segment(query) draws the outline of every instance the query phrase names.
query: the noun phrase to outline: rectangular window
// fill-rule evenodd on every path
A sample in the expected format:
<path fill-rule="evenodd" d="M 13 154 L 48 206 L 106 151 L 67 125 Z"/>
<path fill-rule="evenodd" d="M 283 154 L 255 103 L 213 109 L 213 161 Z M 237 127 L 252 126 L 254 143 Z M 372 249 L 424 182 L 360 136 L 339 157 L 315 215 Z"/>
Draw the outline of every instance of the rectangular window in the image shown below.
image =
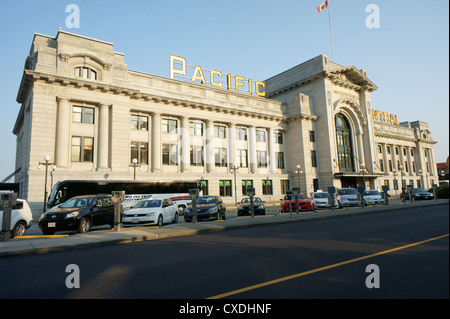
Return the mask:
<path fill-rule="evenodd" d="M 409 166 L 407 161 L 405 161 L 404 164 L 405 169 L 408 174 L 409 171 Z"/>
<path fill-rule="evenodd" d="M 382 159 L 380 159 L 379 162 L 380 170 L 384 172 L 385 171 L 384 167 L 384 163 Z"/>
<path fill-rule="evenodd" d="M 283 144 L 283 133 L 279 132 L 275 132 L 274 135 L 274 139 L 276 144 Z"/>
<path fill-rule="evenodd" d="M 253 187 L 253 180 L 242 180 L 241 184 L 242 186 L 242 192 L 243 196 L 247 196 L 247 188 Z"/>
<path fill-rule="evenodd" d="M 309 132 L 310 142 L 315 142 L 315 131 L 311 131 Z"/>
<path fill-rule="evenodd" d="M 202 123 L 198 121 L 194 121 L 190 122 L 190 135 L 197 136 L 203 136 L 203 123 Z"/>
<path fill-rule="evenodd" d="M 163 144 L 162 147 L 162 156 L 163 164 L 166 165 L 178 165 L 177 154 L 177 148 L 176 144 Z"/>
<path fill-rule="evenodd" d="M 148 117 L 146 116 L 135 115 L 131 115 L 131 129 L 134 130 L 141 130 L 148 131 Z"/>
<path fill-rule="evenodd" d="M 257 129 L 256 132 L 256 142 L 266 142 L 266 130 L 262 129 Z"/>
<path fill-rule="evenodd" d="M 240 167 L 248 167 L 248 160 L 247 153 L 249 151 L 242 149 L 238 149 L 237 152 L 238 162 Z"/>
<path fill-rule="evenodd" d="M 144 164 L 144 165 L 148 164 L 148 143 L 140 142 L 136 142 L 132 141 L 131 143 L 130 156 L 130 163 L 133 159 L 137 159 L 138 163 L 140 164 Z"/>
<path fill-rule="evenodd" d="M 71 161 L 74 162 L 93 162 L 93 145 L 94 139 L 91 137 L 78 137 L 74 136 L 73 138 L 72 136 L 71 155 Z"/>
<path fill-rule="evenodd" d="M 387 149 L 387 153 L 390 154 L 391 154 L 391 148 L 388 144 Z"/>
<path fill-rule="evenodd" d="M 389 170 L 391 173 L 393 170 L 392 160 L 388 160 Z"/>
<path fill-rule="evenodd" d="M 162 119 L 162 132 L 164 133 L 168 133 L 177 134 L 177 120 L 169 119 Z"/>
<path fill-rule="evenodd" d="M 257 167 L 267 167 L 267 152 L 265 151 L 257 151 Z"/>
<path fill-rule="evenodd" d="M 379 143 L 378 148 L 378 152 L 381 153 L 382 153 L 382 147 Z"/>
<path fill-rule="evenodd" d="M 266 180 L 262 180 L 262 187 L 263 195 L 273 195 L 272 180 L 268 180 L 268 179 Z"/>
<path fill-rule="evenodd" d="M 281 194 L 286 194 L 286 192 L 290 189 L 289 186 L 289 180 L 280 180 L 281 186 Z"/>
<path fill-rule="evenodd" d="M 190 146 L 190 164 L 194 166 L 202 166 L 204 165 L 203 158 L 203 147 L 201 146 Z"/>
<path fill-rule="evenodd" d="M 232 190 L 231 184 L 231 180 L 219 180 L 219 192 L 220 196 L 225 197 L 231 197 L 232 195 L 231 189 Z"/>
<path fill-rule="evenodd" d="M 224 126 L 219 125 L 215 125 L 214 128 L 214 133 L 216 138 L 220 138 L 225 139 L 226 137 L 226 127 Z"/>
<path fill-rule="evenodd" d="M 311 153 L 311 163 L 312 167 L 317 167 L 317 161 L 316 150 L 312 150 Z"/>
<path fill-rule="evenodd" d="M 395 179 L 393 181 L 393 186 L 394 190 L 398 190 L 399 189 L 398 185 L 398 181 L 399 180 Z"/>
<path fill-rule="evenodd" d="M 73 106 L 72 117 L 73 122 L 80 123 L 90 124 L 94 124 L 94 108 L 88 107 L 77 106 Z"/>
<path fill-rule="evenodd" d="M 227 165 L 227 159 L 226 152 L 226 148 L 215 148 L 215 165 L 221 167 L 226 167 Z"/>
<path fill-rule="evenodd" d="M 201 180 L 201 186 L 202 192 L 204 196 L 209 194 L 208 183 L 208 181 L 206 180 Z"/>
<path fill-rule="evenodd" d="M 247 138 L 247 128 L 238 128 L 240 127 L 236 128 L 236 139 L 239 140 L 245 140 L 246 142 Z"/>
<path fill-rule="evenodd" d="M 413 156 L 414 156 L 414 150 L 412 147 L 410 150 L 410 155 Z"/>
<path fill-rule="evenodd" d="M 277 167 L 278 169 L 282 169 L 286 168 L 284 166 L 284 153 L 282 152 L 276 152 L 277 160 Z"/>

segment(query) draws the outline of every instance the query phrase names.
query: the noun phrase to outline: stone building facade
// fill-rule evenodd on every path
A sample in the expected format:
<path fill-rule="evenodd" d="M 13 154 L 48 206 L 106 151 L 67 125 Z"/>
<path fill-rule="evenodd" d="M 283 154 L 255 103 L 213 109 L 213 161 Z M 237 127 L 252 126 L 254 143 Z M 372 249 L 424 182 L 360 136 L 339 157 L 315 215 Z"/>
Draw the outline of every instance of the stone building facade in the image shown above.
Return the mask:
<path fill-rule="evenodd" d="M 133 172 L 128 168 L 135 157 L 141 166 L 137 173 L 137 180 L 202 180 L 206 193 L 221 195 L 226 203 L 231 204 L 243 197 L 247 184 L 256 188 L 256 195 L 267 201 L 278 201 L 287 189 L 297 185 L 304 194 L 330 186 L 343 187 L 366 183 L 366 187 L 377 188 L 389 183 L 392 195 L 398 192 L 393 188 L 400 183 L 399 167 L 404 166 L 403 180 L 406 185 L 430 185 L 437 180 L 433 141 L 427 124 L 419 121 L 395 124 L 377 120 L 371 104 L 370 94 L 378 87 L 368 79 L 366 72 L 351 66 L 342 66 L 321 55 L 265 81 L 266 98 L 202 84 L 166 78 L 127 69 L 124 54 L 113 51 L 113 44 L 60 30 L 55 38 L 35 33 L 16 100 L 21 105 L 13 132 L 17 136 L 16 169 L 21 168 L 15 179 L 21 186 L 21 197 L 27 199 L 36 213 L 41 208 L 44 195 L 44 170 L 36 167 L 48 155 L 56 167 L 49 173 L 48 188 L 63 179 L 84 179 L 133 180 Z"/>

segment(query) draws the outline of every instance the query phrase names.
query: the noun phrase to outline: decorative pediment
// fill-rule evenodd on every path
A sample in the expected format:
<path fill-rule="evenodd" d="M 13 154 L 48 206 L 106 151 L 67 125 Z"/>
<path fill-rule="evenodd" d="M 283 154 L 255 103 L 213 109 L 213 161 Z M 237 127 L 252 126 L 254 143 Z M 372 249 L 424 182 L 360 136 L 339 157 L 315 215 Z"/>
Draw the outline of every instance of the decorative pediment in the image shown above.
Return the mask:
<path fill-rule="evenodd" d="M 365 73 L 357 69 L 353 66 L 352 66 L 326 71 L 327 75 L 335 85 L 346 87 L 356 90 L 367 90 L 371 92 L 377 89 L 377 86 L 373 82 L 369 80 Z"/>

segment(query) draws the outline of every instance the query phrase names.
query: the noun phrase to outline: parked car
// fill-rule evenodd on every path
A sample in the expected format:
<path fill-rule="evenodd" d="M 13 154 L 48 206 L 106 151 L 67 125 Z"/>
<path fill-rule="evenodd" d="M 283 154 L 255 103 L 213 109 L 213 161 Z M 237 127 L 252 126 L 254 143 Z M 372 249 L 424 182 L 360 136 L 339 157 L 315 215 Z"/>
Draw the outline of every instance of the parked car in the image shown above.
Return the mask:
<path fill-rule="evenodd" d="M 32 224 L 33 219 L 32 218 L 32 213 L 30 208 L 26 200 L 21 199 L 17 199 L 17 204 L 12 208 L 11 213 L 11 217 L 10 230 L 11 238 L 18 236 L 22 236 L 25 235 L 26 231 Z M 3 218 L 3 205 L 0 205 L 0 229 L 2 228 Z"/>
<path fill-rule="evenodd" d="M 145 200 L 141 201 L 134 206 L 130 209 L 125 211 L 122 218 L 122 223 L 124 226 L 137 225 L 154 225 L 156 224 L 161 227 L 165 223 L 178 223 L 178 214 L 179 214 L 177 205 L 170 199 L 166 198 L 167 199 L 157 199 Z"/>
<path fill-rule="evenodd" d="M 242 199 L 238 206 L 238 216 L 251 215 L 251 210 L 250 199 L 251 198 L 247 197 Z M 264 203 L 259 197 L 253 197 L 253 200 L 254 214 L 265 215 L 266 211 Z"/>
<path fill-rule="evenodd" d="M 196 209 L 197 207 L 197 220 L 212 220 L 216 219 L 217 220 L 221 219 L 225 220 L 226 216 L 225 217 L 226 208 L 222 200 L 219 196 L 200 196 L 197 200 Z M 192 203 L 185 209 L 184 216 L 184 220 L 187 222 L 191 222 L 193 218 Z"/>
<path fill-rule="evenodd" d="M 407 200 L 411 199 L 409 198 L 409 194 L 411 191 L 411 195 L 413 200 L 423 200 L 434 199 L 434 195 L 426 190 L 422 188 L 412 188 L 409 193 L 409 191 L 406 191 L 405 194 L 405 199 Z M 403 202 L 403 193 L 400 194 L 400 198 Z"/>
<path fill-rule="evenodd" d="M 359 206 L 361 203 L 360 196 L 356 189 L 352 188 L 340 188 L 336 190 L 336 195 L 335 197 L 338 203 L 339 208 L 341 208 L 345 206 Z"/>
<path fill-rule="evenodd" d="M 41 215 L 37 226 L 42 230 L 43 234 L 47 235 L 51 235 L 58 231 L 75 230 L 79 233 L 87 232 L 94 226 L 109 224 L 112 227 L 114 227 L 114 206 L 110 195 L 85 195 L 71 198 L 58 207 L 51 210 Z"/>
<path fill-rule="evenodd" d="M 385 200 L 379 191 L 379 190 L 374 189 L 376 190 L 365 190 L 363 193 L 364 204 L 367 205 L 384 204 Z"/>
<path fill-rule="evenodd" d="M 302 194 L 299 194 L 298 197 L 299 211 L 313 211 L 314 207 L 312 202 L 309 198 Z M 296 211 L 295 206 L 295 196 L 292 196 L 292 199 L 290 200 L 288 195 L 285 195 L 283 199 L 280 199 L 281 209 L 282 212 L 290 212 L 291 206 L 294 213 Z"/>
<path fill-rule="evenodd" d="M 315 192 L 311 194 L 310 198 L 313 203 L 314 207 L 314 209 L 327 208 L 331 208 L 331 196 L 329 193 L 325 192 Z M 338 208 L 338 203 L 335 197 L 334 202 L 334 207 Z"/>

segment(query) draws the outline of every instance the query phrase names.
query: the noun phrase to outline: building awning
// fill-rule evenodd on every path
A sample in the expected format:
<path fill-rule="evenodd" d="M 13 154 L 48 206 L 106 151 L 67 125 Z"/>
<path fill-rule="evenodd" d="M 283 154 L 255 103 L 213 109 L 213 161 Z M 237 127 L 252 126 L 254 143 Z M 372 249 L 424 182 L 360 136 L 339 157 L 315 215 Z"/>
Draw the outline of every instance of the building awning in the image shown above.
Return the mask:
<path fill-rule="evenodd" d="M 353 172 L 337 172 L 339 173 L 334 173 L 334 176 L 339 178 L 342 177 L 348 177 L 365 178 L 376 178 L 386 175 L 382 173 L 365 173 L 365 174 Z"/>

